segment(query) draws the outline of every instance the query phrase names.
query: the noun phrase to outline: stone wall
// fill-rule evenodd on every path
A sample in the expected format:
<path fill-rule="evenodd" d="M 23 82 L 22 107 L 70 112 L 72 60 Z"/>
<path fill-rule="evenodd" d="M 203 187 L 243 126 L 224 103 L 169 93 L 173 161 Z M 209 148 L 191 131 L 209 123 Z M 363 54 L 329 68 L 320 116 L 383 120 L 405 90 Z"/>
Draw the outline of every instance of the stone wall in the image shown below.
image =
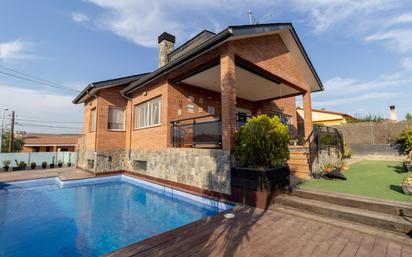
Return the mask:
<path fill-rule="evenodd" d="M 93 170 L 96 173 L 102 173 L 121 170 L 131 171 L 154 177 L 205 189 L 227 194 L 230 194 L 230 156 L 229 152 L 218 149 L 199 149 L 177 148 L 169 148 L 158 150 L 133 150 L 127 151 L 121 150 L 103 151 L 99 151 L 95 154 L 89 151 L 79 151 L 78 168 L 87 169 L 87 159 L 95 159 L 95 166 Z M 140 169 L 135 165 L 135 161 L 145 162 L 146 169 Z"/>

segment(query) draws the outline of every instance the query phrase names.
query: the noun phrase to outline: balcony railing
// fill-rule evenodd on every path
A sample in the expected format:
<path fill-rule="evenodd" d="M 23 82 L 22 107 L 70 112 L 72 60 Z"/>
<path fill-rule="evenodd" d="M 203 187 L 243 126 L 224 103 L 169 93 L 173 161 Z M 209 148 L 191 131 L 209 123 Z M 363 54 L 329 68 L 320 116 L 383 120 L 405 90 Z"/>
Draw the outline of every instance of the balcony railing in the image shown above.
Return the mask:
<path fill-rule="evenodd" d="M 222 142 L 221 117 L 219 113 L 215 115 L 209 115 L 192 118 L 184 119 L 180 120 L 172 121 L 172 141 L 173 147 L 190 147 L 213 148 L 221 148 Z"/>

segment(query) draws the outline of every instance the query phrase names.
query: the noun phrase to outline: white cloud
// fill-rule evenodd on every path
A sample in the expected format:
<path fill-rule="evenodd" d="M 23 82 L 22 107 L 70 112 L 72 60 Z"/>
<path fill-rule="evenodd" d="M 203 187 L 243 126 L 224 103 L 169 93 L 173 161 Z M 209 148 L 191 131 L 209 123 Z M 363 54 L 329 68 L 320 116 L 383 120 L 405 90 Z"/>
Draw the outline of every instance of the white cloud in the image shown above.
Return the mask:
<path fill-rule="evenodd" d="M 139 45 L 147 47 L 157 47 L 157 38 L 162 32 L 166 31 L 176 36 L 178 41 L 182 42 L 188 39 L 189 36 L 197 33 L 203 29 L 219 30 L 224 29 L 219 22 L 221 17 L 234 16 L 244 16 L 245 23 L 248 23 L 247 9 L 252 5 L 258 5 L 261 7 L 275 6 L 278 1 L 266 1 L 262 0 L 254 1 L 248 1 L 226 0 L 221 1 L 199 0 L 195 1 L 181 0 L 170 1 L 162 0 L 141 1 L 129 0 L 86 0 L 89 2 L 101 8 L 106 12 L 100 17 L 96 18 L 96 23 L 102 28 L 106 29 Z"/>
<path fill-rule="evenodd" d="M 82 22 L 86 22 L 90 21 L 89 17 L 86 15 L 82 13 L 78 12 L 73 12 L 72 15 L 72 19 L 76 22 L 80 23 Z"/>
<path fill-rule="evenodd" d="M 386 42 L 388 47 L 393 50 L 402 53 L 408 52 L 408 51 L 412 50 L 412 29 L 404 28 L 405 29 L 400 28 L 398 29 L 392 29 L 387 31 L 381 32 L 367 36 L 365 39 L 367 41 L 384 41 Z"/>
<path fill-rule="evenodd" d="M 53 120 L 62 121 L 82 121 L 82 106 L 72 104 L 73 97 L 55 94 L 47 91 L 30 89 L 7 85 L 0 85 L 0 98 L 1 108 L 6 107 L 16 112 L 17 117 L 28 119 L 35 119 L 48 121 Z M 82 130 L 67 129 L 59 128 L 60 129 L 53 128 L 27 127 L 16 126 L 16 130 L 23 130 L 41 132 L 66 133 L 77 133 Z M 43 125 L 49 125 L 71 127 L 81 127 L 83 124 L 61 124 L 39 123 Z M 27 123 L 34 123 L 32 122 L 24 122 Z"/>
<path fill-rule="evenodd" d="M 389 20 L 386 25 L 391 25 L 400 24 L 411 23 L 412 21 L 412 13 L 404 13 L 399 16 L 396 17 Z"/>
<path fill-rule="evenodd" d="M 395 97 L 400 95 L 400 93 L 394 92 L 377 92 L 375 93 L 369 93 L 363 94 L 356 96 L 354 96 L 332 100 L 320 101 L 315 101 L 314 100 L 313 105 L 319 108 L 322 107 L 329 107 L 333 106 L 346 105 L 362 101 L 371 100 L 383 99 L 387 99 Z"/>
<path fill-rule="evenodd" d="M 398 1 L 388 0 L 365 0 L 361 1 L 355 0 L 292 0 L 293 7 L 299 11 L 309 15 L 308 23 L 312 26 L 315 33 L 319 33 L 324 32 L 330 29 L 335 25 L 340 24 L 349 19 L 357 20 L 360 15 L 363 20 L 367 20 L 370 16 L 379 11 L 391 9 L 397 6 Z M 361 23 L 356 24 L 360 25 Z"/>
<path fill-rule="evenodd" d="M 31 45 L 31 43 L 20 40 L 13 40 L 15 41 L 1 42 L 0 43 L 0 60 L 6 61 L 18 59 L 26 59 L 32 57 L 32 55 L 28 54 L 28 51 Z"/>
<path fill-rule="evenodd" d="M 406 58 L 402 61 L 402 65 L 405 70 L 410 71 L 412 72 L 412 57 L 408 57 Z"/>

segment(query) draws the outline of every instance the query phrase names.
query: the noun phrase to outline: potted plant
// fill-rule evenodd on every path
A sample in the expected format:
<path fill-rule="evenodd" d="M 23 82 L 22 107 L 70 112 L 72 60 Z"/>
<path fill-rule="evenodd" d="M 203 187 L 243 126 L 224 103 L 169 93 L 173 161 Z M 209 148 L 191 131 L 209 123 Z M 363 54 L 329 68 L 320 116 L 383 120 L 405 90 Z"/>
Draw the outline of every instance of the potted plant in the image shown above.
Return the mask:
<path fill-rule="evenodd" d="M 402 180 L 401 185 L 404 192 L 404 193 L 408 195 L 412 195 L 412 175 L 410 175 L 406 177 Z"/>
<path fill-rule="evenodd" d="M 31 162 L 31 168 L 32 170 L 36 169 L 37 166 L 36 162 Z"/>
<path fill-rule="evenodd" d="M 3 162 L 3 169 L 4 171 L 8 171 L 9 170 L 9 166 L 11 163 L 11 161 L 9 160 L 3 160 L 2 164 Z"/>
<path fill-rule="evenodd" d="M 288 145 L 290 138 L 287 126 L 281 123 L 278 117 L 271 118 L 266 115 L 261 115 L 252 118 L 236 132 L 235 138 L 236 144 L 236 167 L 231 170 L 231 178 L 232 194 L 235 200 L 243 203 L 261 208 L 267 208 L 274 199 L 275 194 L 284 190 L 290 185 L 290 173 L 287 161 L 289 158 L 289 150 Z"/>
<path fill-rule="evenodd" d="M 13 167 L 12 170 L 14 171 L 18 171 L 25 170 L 27 166 L 27 163 L 23 161 L 19 161 L 15 160 L 16 164 L 16 167 Z"/>
<path fill-rule="evenodd" d="M 47 162 L 45 161 L 43 161 L 41 165 L 43 169 L 46 169 L 47 167 Z"/>
<path fill-rule="evenodd" d="M 71 162 L 71 153 L 69 153 L 69 158 L 67 163 L 67 167 L 71 167 L 72 163 Z"/>
<path fill-rule="evenodd" d="M 60 160 L 58 162 L 58 166 L 60 169 L 63 165 L 63 162 L 64 161 Z"/>
<path fill-rule="evenodd" d="M 323 173 L 323 178 L 328 179 L 337 179 L 346 180 L 346 178 L 340 171 L 339 167 L 336 166 L 331 163 L 327 163 L 322 165 L 321 169 Z"/>
<path fill-rule="evenodd" d="M 338 166 L 341 171 L 345 171 L 349 170 L 350 166 L 348 165 L 347 161 L 343 160 L 341 160 L 338 165 Z"/>
<path fill-rule="evenodd" d="M 349 146 L 349 145 L 345 143 L 344 146 L 343 158 L 346 159 L 347 159 L 351 158 L 352 154 L 352 150 Z"/>
<path fill-rule="evenodd" d="M 55 162 L 54 164 L 55 158 L 53 155 L 52 159 L 52 163 L 50 163 L 50 168 L 54 168 L 55 166 Z"/>
<path fill-rule="evenodd" d="M 412 171 L 412 151 L 410 151 L 405 162 L 404 163 L 405 169 L 408 171 Z"/>

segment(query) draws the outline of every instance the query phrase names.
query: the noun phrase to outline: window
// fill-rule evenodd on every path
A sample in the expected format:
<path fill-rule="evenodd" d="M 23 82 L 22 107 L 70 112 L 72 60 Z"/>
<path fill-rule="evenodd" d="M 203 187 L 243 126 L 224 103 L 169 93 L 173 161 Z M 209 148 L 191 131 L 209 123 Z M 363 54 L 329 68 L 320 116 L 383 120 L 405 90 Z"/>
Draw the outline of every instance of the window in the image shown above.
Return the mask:
<path fill-rule="evenodd" d="M 94 132 L 96 127 L 96 108 L 95 108 L 91 110 L 90 117 L 90 132 Z"/>
<path fill-rule="evenodd" d="M 109 107 L 109 108 L 108 129 L 113 130 L 124 130 L 125 120 L 124 109 L 119 108 L 115 107 Z"/>
<path fill-rule="evenodd" d="M 135 108 L 135 128 L 141 128 L 153 126 L 158 125 L 161 123 L 161 97 L 159 97 L 154 99 L 138 105 Z"/>

